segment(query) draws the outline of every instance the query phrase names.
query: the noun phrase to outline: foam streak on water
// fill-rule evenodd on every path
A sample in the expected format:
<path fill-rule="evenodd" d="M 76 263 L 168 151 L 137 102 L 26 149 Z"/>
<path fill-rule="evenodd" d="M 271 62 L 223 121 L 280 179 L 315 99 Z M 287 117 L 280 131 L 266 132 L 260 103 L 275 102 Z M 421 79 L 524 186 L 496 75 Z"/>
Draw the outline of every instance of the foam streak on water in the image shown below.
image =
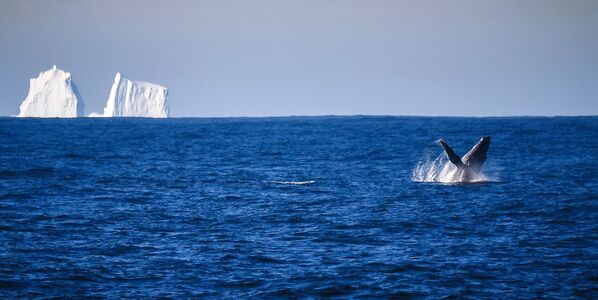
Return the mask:
<path fill-rule="evenodd" d="M 315 183 L 315 181 L 311 180 L 307 181 L 272 181 L 272 183 L 282 184 L 291 185 L 302 185 Z"/>

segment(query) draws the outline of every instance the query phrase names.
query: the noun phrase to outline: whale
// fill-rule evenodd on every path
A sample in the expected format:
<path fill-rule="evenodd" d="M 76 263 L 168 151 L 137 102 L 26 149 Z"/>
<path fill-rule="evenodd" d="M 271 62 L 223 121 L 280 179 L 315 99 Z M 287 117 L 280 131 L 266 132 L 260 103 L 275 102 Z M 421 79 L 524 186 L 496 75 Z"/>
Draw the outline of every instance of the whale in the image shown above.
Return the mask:
<path fill-rule="evenodd" d="M 437 140 L 443 148 L 445 153 L 449 160 L 457 169 L 452 175 L 452 181 L 461 182 L 466 182 L 471 181 L 479 177 L 483 165 L 487 159 L 487 154 L 490 144 L 490 136 L 483 136 L 475 146 L 461 158 L 448 144 L 444 139 Z"/>

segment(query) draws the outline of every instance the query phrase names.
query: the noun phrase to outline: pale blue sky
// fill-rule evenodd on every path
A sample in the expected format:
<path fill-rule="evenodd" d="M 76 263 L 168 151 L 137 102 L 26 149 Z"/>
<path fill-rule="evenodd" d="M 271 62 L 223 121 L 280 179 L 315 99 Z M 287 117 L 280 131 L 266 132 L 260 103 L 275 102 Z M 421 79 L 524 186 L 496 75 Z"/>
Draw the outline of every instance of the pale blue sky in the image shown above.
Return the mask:
<path fill-rule="evenodd" d="M 169 87 L 171 116 L 245 116 L 355 114 L 495 116 L 500 115 L 598 115 L 598 1 L 354 1 L 350 0 L 282 1 L 14 1 L 0 0 L 0 115 L 15 115 L 28 90 L 29 79 L 55 64 L 71 73 L 83 97 L 86 113 L 103 111 L 116 71 L 132 79 L 154 82 Z"/>

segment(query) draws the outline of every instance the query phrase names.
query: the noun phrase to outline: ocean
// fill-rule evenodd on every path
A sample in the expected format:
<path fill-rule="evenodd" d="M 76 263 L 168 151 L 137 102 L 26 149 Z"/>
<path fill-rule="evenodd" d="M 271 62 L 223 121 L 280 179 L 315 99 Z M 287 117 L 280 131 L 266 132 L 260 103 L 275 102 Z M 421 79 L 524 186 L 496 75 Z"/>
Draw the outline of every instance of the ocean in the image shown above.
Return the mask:
<path fill-rule="evenodd" d="M 0 118 L 0 298 L 160 298 L 378 298 L 413 299 L 598 298 L 598 117 L 533 117 L 493 118 L 333 116 L 327 117 L 130 119 L 36 119 Z M 420 180 L 417 168 L 445 158 L 437 140 L 442 137 L 462 156 L 485 134 L 493 138 L 483 170 L 486 180 L 473 183 L 445 183 Z"/>

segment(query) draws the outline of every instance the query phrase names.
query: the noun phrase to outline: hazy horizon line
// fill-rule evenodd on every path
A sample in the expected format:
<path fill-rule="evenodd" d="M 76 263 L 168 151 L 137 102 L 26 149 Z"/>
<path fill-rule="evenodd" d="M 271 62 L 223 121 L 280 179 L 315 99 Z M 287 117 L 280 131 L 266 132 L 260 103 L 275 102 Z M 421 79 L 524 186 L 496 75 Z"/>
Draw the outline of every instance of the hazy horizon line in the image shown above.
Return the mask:
<path fill-rule="evenodd" d="M 382 114 L 323 114 L 321 115 L 269 115 L 247 116 L 243 115 L 237 116 L 169 116 L 165 118 L 115 116 L 116 117 L 93 117 L 85 116 L 69 118 L 53 117 L 19 117 L 15 115 L 0 115 L 0 118 L 38 119 L 78 119 L 82 118 L 97 119 L 179 119 L 211 119 L 254 118 L 308 118 L 331 117 L 393 117 L 416 118 L 543 118 L 576 117 L 598 117 L 598 114 L 578 115 L 532 115 L 528 114 L 518 115 L 482 115 L 478 116 L 470 115 L 404 115 Z"/>

